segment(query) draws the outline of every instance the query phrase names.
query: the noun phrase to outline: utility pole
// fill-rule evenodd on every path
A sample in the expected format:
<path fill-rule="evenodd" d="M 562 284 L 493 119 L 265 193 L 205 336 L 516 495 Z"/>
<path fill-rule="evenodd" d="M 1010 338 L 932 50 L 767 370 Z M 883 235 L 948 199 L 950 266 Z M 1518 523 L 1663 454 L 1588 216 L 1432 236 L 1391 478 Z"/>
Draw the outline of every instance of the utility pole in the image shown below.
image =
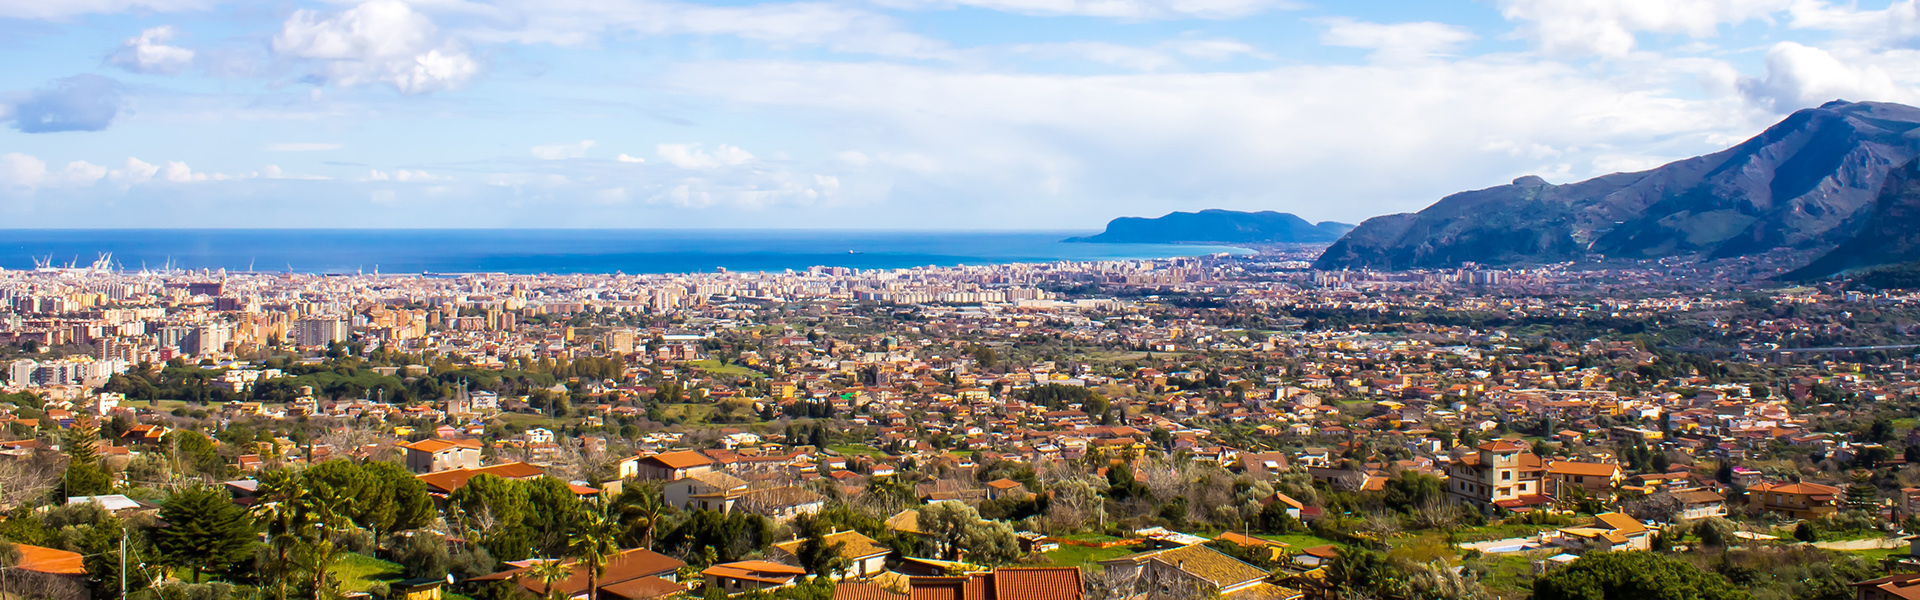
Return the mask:
<path fill-rule="evenodd" d="M 126 560 L 127 532 L 123 527 L 123 536 L 120 542 L 120 564 L 119 575 L 120 593 L 122 600 L 125 600 L 127 596 L 126 573 Z"/>

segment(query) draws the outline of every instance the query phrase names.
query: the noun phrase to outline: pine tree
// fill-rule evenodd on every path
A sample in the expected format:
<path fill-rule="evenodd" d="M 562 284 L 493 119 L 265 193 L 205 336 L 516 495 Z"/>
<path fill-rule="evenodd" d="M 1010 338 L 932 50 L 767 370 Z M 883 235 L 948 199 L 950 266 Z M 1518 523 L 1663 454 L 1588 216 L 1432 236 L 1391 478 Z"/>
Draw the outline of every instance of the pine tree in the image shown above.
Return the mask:
<path fill-rule="evenodd" d="M 198 575 L 226 571 L 251 559 L 255 535 L 245 511 L 233 503 L 224 491 L 208 487 L 195 487 L 175 493 L 161 509 L 160 518 L 169 526 L 156 529 L 153 535 L 162 563 L 169 566 L 191 570 Z"/>
<path fill-rule="evenodd" d="M 97 444 L 99 437 L 98 429 L 90 423 L 76 422 L 63 433 L 62 445 L 69 457 L 68 466 L 61 479 L 63 493 L 68 497 L 101 495 L 110 492 L 112 488 L 111 476 L 99 466 Z"/>

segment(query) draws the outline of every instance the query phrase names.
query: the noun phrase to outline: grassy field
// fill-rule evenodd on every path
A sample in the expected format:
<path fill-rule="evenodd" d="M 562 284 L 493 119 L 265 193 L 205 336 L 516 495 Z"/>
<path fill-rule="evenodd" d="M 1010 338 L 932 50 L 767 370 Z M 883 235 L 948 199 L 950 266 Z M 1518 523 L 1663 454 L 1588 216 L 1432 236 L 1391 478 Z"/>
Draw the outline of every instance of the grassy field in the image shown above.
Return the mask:
<path fill-rule="evenodd" d="M 1503 598 L 1525 598 L 1531 593 L 1533 561 L 1537 558 L 1524 554 L 1510 554 L 1490 557 L 1485 561 L 1490 570 L 1482 579 L 1482 583 L 1491 591 Z"/>
<path fill-rule="evenodd" d="M 826 448 L 843 456 L 864 455 L 877 458 L 885 456 L 885 453 L 865 444 L 833 444 Z"/>
<path fill-rule="evenodd" d="M 1886 558 L 1893 556 L 1903 556 L 1909 554 L 1910 548 L 1903 546 L 1902 547 L 1879 549 L 1857 550 L 1845 551 L 1863 558 L 1871 562 L 1878 562 Z"/>
<path fill-rule="evenodd" d="M 1076 566 L 1091 565 L 1102 561 L 1129 555 L 1135 553 L 1135 549 L 1128 547 L 1118 547 L 1099 549 L 1088 547 L 1062 544 L 1059 550 L 1048 552 L 1044 556 L 1056 566 Z"/>
<path fill-rule="evenodd" d="M 1330 540 L 1311 535 L 1303 534 L 1272 535 L 1266 534 L 1259 534 L 1254 537 L 1287 544 L 1290 551 L 1297 551 L 1308 548 L 1332 544 L 1337 546 L 1342 545 Z"/>
<path fill-rule="evenodd" d="M 704 422 L 714 411 L 715 407 L 710 404 L 669 404 L 662 407 L 663 416 L 670 419 L 676 417 L 687 423 Z"/>
<path fill-rule="evenodd" d="M 1052 536 L 1059 539 L 1090 543 L 1107 543 L 1121 540 L 1121 538 L 1099 533 L 1081 533 L 1062 536 Z"/>
<path fill-rule="evenodd" d="M 332 575 L 339 583 L 341 591 L 365 591 L 376 582 L 393 582 L 403 579 L 403 569 L 398 564 L 355 553 L 344 553 L 332 570 Z"/>

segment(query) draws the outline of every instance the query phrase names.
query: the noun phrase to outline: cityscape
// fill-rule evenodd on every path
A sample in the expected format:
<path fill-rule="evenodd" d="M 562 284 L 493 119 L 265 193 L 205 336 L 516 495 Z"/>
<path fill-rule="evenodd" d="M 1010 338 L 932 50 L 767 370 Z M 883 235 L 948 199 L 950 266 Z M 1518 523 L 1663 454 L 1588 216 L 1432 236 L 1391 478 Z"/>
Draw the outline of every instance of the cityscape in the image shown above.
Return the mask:
<path fill-rule="evenodd" d="M 1920 0 L 0 0 L 0 600 L 1920 600 Z"/>

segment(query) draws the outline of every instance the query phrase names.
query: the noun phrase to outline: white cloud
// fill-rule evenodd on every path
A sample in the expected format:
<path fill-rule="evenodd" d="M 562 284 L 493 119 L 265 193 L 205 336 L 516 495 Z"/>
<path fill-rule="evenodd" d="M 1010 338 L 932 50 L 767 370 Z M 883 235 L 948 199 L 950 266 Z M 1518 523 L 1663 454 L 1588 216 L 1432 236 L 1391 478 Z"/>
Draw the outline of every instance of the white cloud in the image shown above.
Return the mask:
<path fill-rule="evenodd" d="M 1851 65 L 1844 63 L 1828 51 L 1791 42 L 1779 42 L 1768 51 L 1765 60 L 1767 74 L 1764 79 L 1747 81 L 1742 90 L 1754 101 L 1777 112 L 1783 113 L 1837 99 L 1913 102 L 1917 97 L 1912 88 L 1898 85 L 1886 70 L 1871 64 Z"/>
<path fill-rule="evenodd" d="M 31 189 L 40 186 L 48 177 L 46 162 L 36 157 L 16 152 L 17 153 L 0 154 L 0 189 L 13 188 Z"/>
<path fill-rule="evenodd" d="M 558 160 L 584 157 L 587 150 L 595 145 L 594 140 L 582 140 L 578 142 L 535 146 L 530 149 L 535 157 L 545 160 Z"/>
<path fill-rule="evenodd" d="M 946 43 L 905 31 L 893 18 L 839 3 L 825 2 L 777 2 L 727 6 L 665 0 L 633 0 L 618 2 L 552 2 L 545 0 L 505 0 L 477 12 L 494 23 L 470 31 L 472 39 L 576 46 L 594 43 L 606 36 L 628 34 L 651 36 L 697 35 L 731 36 L 779 47 L 803 46 L 822 47 L 838 52 L 921 58 L 944 58 L 952 53 Z"/>
<path fill-rule="evenodd" d="M 1134 20 L 1171 19 L 1231 19 L 1270 11 L 1302 8 L 1303 4 L 1290 0 L 881 0 L 882 4 L 900 7 L 933 7 L 966 6 L 1035 16 L 1084 16 Z"/>
<path fill-rule="evenodd" d="M 65 183 L 83 186 L 92 184 L 106 177 L 109 171 L 106 167 L 92 164 L 85 161 L 72 161 L 64 168 L 63 177 Z"/>
<path fill-rule="evenodd" d="M 337 150 L 343 148 L 344 144 L 334 143 L 283 142 L 285 143 L 270 143 L 265 146 L 265 150 L 273 152 L 300 152 Z"/>
<path fill-rule="evenodd" d="M 660 144 L 655 148 L 659 156 L 671 164 L 683 169 L 711 169 L 723 166 L 733 166 L 743 164 L 753 159 L 753 155 L 737 147 L 723 144 L 710 153 L 702 149 L 700 144 Z"/>
<path fill-rule="evenodd" d="M 1518 32 L 1550 54 L 1624 56 L 1636 50 L 1638 33 L 1682 34 L 1697 38 L 1714 37 L 1722 24 L 1736 24 L 1751 20 L 1764 20 L 1802 0 L 1497 0 L 1506 19 L 1526 22 Z"/>
<path fill-rule="evenodd" d="M 404 169 L 396 170 L 390 173 L 376 169 L 371 171 L 368 177 L 362 181 L 388 181 L 406 183 L 444 181 L 450 178 L 434 175 L 424 170 L 410 170 Z"/>
<path fill-rule="evenodd" d="M 0 154 L 0 186 L 20 189 L 88 187 L 102 181 L 109 181 L 122 186 L 141 184 L 157 180 L 173 183 L 189 183 L 235 179 L 227 174 L 195 172 L 186 163 L 178 161 L 164 161 L 164 166 L 151 164 L 136 158 L 128 157 L 120 169 L 113 169 L 83 161 L 71 161 L 57 171 L 48 169 L 46 162 L 38 157 L 21 153 Z M 278 178 L 278 168 L 270 166 L 269 170 Z M 302 179 L 308 176 L 294 176 Z"/>
<path fill-rule="evenodd" d="M 432 21 L 400 0 L 371 0 L 330 18 L 312 10 L 297 10 L 285 23 L 271 44 L 276 54 L 318 62 L 314 77 L 344 87 L 384 82 L 403 94 L 419 94 L 458 88 L 479 72 L 479 63 L 453 41 L 442 39 Z"/>
<path fill-rule="evenodd" d="M 124 185 L 142 183 L 150 180 L 159 172 L 160 167 L 129 156 L 122 168 L 111 171 L 108 175 L 109 179 Z"/>
<path fill-rule="evenodd" d="M 1423 22 L 1388 24 L 1364 22 L 1343 18 L 1335 18 L 1324 21 L 1328 28 L 1321 38 L 1323 44 L 1335 46 L 1361 48 L 1374 50 L 1373 59 L 1388 62 L 1424 59 L 1450 53 L 1478 37 L 1463 28 L 1435 22 Z"/>
<path fill-rule="evenodd" d="M 108 58 L 108 63 L 136 73 L 161 74 L 172 74 L 177 73 L 191 64 L 195 55 L 193 50 L 165 44 L 175 36 L 177 31 L 171 26 L 161 26 L 144 30 L 137 36 L 127 39 L 120 48 Z"/>
<path fill-rule="evenodd" d="M 173 12 L 204 9 L 212 5 L 214 0 L 0 0 L 0 18 L 60 20 L 87 14 L 111 14 L 127 12 Z"/>
<path fill-rule="evenodd" d="M 688 93 L 765 110 L 802 112 L 825 122 L 860 121 L 862 133 L 845 141 L 863 150 L 839 153 L 835 162 L 862 169 L 861 189 L 888 185 L 894 197 L 969 199 L 942 207 L 920 200 L 914 212 L 966 210 L 970 225 L 1006 226 L 989 216 L 1018 207 L 1035 218 L 1082 222 L 1087 214 L 1103 215 L 1209 207 L 1290 209 L 1312 218 L 1358 219 L 1391 211 L 1416 209 L 1454 190 L 1482 188 L 1544 166 L 1593 165 L 1599 156 L 1630 148 L 1643 154 L 1684 156 L 1718 150 L 1702 142 L 1709 134 L 1749 135 L 1763 124 L 1737 95 L 1704 100 L 1683 99 L 1668 90 L 1706 66 L 1669 67 L 1657 77 L 1624 78 L 1515 55 L 1346 66 L 1291 65 L 1264 71 L 1196 74 L 1070 75 L 1010 74 L 895 65 L 768 61 L 690 63 L 665 74 L 664 83 Z M 669 162 L 703 165 L 699 158 L 662 147 Z M 1031 195 L 1058 189 L 1058 201 L 1031 202 Z"/>
<path fill-rule="evenodd" d="M 617 161 L 623 163 L 645 163 L 645 158 L 632 156 L 621 152 L 616 158 Z"/>

